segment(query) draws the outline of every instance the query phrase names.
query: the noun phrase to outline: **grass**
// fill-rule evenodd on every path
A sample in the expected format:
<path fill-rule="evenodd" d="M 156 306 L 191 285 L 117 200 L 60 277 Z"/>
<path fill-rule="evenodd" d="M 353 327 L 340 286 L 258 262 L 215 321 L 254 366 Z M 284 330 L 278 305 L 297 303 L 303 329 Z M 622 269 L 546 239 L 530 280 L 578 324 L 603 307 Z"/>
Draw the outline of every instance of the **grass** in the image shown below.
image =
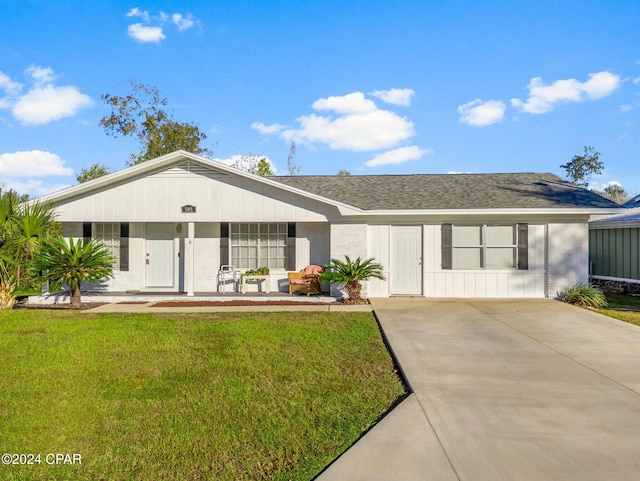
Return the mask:
<path fill-rule="evenodd" d="M 604 309 L 598 309 L 599 313 L 633 324 L 640 326 L 640 297 L 623 294 L 613 293 L 609 293 L 605 293 L 608 304 L 608 307 Z"/>
<path fill-rule="evenodd" d="M 77 311 L 65 312 L 17 310 L 0 312 L 0 452 L 42 454 L 40 466 L 0 466 L 0 480 L 310 480 L 369 428 L 404 392 L 370 313 L 271 313 L 159 315 L 149 314 L 88 314 Z M 82 465 L 46 465 L 46 453 L 81 454 Z"/>

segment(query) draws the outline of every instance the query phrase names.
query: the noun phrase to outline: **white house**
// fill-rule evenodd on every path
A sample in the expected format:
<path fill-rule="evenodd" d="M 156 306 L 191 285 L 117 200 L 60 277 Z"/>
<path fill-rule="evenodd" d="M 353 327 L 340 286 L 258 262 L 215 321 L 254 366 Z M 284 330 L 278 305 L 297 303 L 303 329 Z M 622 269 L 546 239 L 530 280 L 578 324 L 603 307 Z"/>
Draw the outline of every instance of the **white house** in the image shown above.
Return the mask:
<path fill-rule="evenodd" d="M 116 258 L 114 278 L 101 287 L 111 292 L 185 292 L 189 295 L 216 291 L 216 274 L 223 263 L 246 269 L 266 265 L 271 268 L 271 290 L 287 291 L 287 271 L 299 270 L 309 264 L 324 264 L 332 258 L 374 257 L 385 269 L 386 281 L 372 280 L 365 287 L 371 297 L 403 296 L 472 297 L 550 297 L 564 287 L 588 280 L 588 221 L 591 215 L 620 213 L 615 203 L 570 184 L 551 174 L 487 174 L 259 177 L 183 151 L 179 151 L 40 198 L 53 204 L 65 236 L 101 238 Z"/>

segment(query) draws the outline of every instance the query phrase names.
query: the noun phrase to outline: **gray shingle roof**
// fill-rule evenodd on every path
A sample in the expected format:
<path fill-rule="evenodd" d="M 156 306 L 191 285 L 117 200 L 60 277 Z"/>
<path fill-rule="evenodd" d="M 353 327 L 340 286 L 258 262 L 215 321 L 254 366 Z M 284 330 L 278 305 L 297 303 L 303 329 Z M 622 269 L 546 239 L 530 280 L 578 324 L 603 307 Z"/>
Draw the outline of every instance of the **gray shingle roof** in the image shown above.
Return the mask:
<path fill-rule="evenodd" d="M 550 173 L 508 173 L 504 174 L 444 174 L 333 176 L 273 176 L 272 180 L 334 200 L 366 210 L 459 209 L 530 208 L 563 208 L 572 207 L 595 208 L 616 208 L 617 204 L 594 193 L 577 187 Z"/>
<path fill-rule="evenodd" d="M 590 222 L 590 225 L 600 228 L 627 227 L 633 227 L 635 228 L 640 227 L 640 207 L 629 209 L 628 212 L 621 215 L 617 215 L 597 220 Z"/>

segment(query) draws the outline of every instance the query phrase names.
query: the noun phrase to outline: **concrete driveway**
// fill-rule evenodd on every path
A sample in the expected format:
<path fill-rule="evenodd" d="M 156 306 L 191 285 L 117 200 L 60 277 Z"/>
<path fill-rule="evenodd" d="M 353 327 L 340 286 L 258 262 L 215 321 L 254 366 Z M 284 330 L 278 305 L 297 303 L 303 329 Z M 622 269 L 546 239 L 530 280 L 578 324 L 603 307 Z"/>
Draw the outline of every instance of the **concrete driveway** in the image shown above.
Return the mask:
<path fill-rule="evenodd" d="M 588 311 L 550 300 L 432 300 L 408 298 L 372 300 L 375 312 L 414 394 L 410 396 L 322 474 L 318 480 L 461 480 L 486 481 L 543 480 L 616 481 L 640 479 L 640 328 Z"/>

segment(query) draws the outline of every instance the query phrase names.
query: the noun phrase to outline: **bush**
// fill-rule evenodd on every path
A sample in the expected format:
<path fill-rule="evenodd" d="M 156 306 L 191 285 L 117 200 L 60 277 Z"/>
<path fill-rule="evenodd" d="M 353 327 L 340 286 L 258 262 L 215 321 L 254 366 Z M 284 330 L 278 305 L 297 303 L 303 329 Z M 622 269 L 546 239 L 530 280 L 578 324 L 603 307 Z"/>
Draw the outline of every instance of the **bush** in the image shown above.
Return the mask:
<path fill-rule="evenodd" d="M 607 306 L 607 301 L 603 292 L 600 288 L 590 283 L 585 283 L 564 289 L 560 294 L 559 297 L 562 301 L 575 305 L 596 308 L 603 308 Z"/>

